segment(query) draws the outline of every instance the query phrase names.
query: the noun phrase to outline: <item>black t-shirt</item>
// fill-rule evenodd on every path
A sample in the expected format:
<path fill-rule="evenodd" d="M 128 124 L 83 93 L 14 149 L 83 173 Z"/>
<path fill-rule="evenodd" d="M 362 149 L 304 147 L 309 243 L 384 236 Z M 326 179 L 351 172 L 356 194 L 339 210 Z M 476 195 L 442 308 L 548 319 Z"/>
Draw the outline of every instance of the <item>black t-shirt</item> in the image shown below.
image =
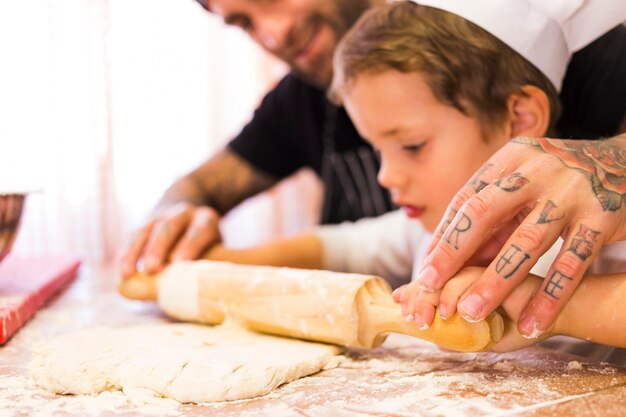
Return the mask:
<path fill-rule="evenodd" d="M 618 128 L 626 113 L 626 27 L 620 25 L 573 55 L 568 67 L 560 95 L 563 108 L 562 116 L 557 125 L 557 130 L 561 138 L 593 139 L 600 137 L 609 137 L 617 133 Z"/>
<path fill-rule="evenodd" d="M 323 91 L 310 85 L 293 75 L 288 75 L 264 99 L 253 119 L 229 145 L 230 149 L 252 164 L 256 168 L 281 179 L 304 167 L 309 167 L 319 174 L 325 186 L 325 196 L 322 223 L 332 223 L 379 215 L 393 208 L 388 195 L 376 182 L 379 161 L 369 145 L 360 138 L 345 111 L 330 104 Z M 620 26 L 575 54 L 568 68 L 562 90 L 563 115 L 557 127 L 562 138 L 594 138 L 613 135 L 626 111 L 626 28 Z"/>
<path fill-rule="evenodd" d="M 264 99 L 251 121 L 229 145 L 231 149 L 258 169 L 282 179 L 303 167 L 310 167 L 321 177 L 325 187 L 324 201 L 321 222 L 332 223 L 380 215 L 394 208 L 388 193 L 378 184 L 376 178 L 379 165 L 378 157 L 369 144 L 362 140 L 343 108 L 336 107 L 327 100 L 324 91 L 310 85 L 293 75 L 287 75 Z"/>

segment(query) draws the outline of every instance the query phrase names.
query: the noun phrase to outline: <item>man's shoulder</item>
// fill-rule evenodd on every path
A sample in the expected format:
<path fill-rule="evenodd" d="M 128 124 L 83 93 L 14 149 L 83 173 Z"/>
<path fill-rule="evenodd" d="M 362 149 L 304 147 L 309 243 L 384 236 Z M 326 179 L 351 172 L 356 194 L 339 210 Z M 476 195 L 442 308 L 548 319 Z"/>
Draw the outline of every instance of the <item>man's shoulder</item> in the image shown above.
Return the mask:
<path fill-rule="evenodd" d="M 261 104 L 255 113 L 255 119 L 264 120 L 276 127 L 277 117 L 282 127 L 301 124 L 303 120 L 310 120 L 314 123 L 321 123 L 324 111 L 327 101 L 324 91 L 308 83 L 292 74 L 288 74 L 282 78 L 272 90 L 266 95 Z"/>
<path fill-rule="evenodd" d="M 281 79 L 271 93 L 283 97 L 296 97 L 294 98 L 310 97 L 313 99 L 325 99 L 325 92 L 321 89 L 307 82 L 293 73 L 289 73 Z"/>

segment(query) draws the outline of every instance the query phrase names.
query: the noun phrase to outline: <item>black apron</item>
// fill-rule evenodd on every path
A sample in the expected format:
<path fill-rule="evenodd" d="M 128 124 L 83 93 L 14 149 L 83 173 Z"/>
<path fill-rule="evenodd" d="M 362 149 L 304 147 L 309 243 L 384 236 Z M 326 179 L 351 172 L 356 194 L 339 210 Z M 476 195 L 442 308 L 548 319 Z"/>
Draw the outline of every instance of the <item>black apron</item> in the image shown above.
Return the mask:
<path fill-rule="evenodd" d="M 391 201 L 389 192 L 377 183 L 377 173 L 380 166 L 379 155 L 366 145 L 353 149 L 342 151 L 336 151 L 335 140 L 337 114 L 338 108 L 328 103 L 326 110 L 322 133 L 323 154 L 322 159 L 322 181 L 324 185 L 324 198 L 321 219 L 322 224 L 337 223 L 344 221 L 354 221 L 364 217 L 372 217 L 381 215 L 395 208 Z"/>

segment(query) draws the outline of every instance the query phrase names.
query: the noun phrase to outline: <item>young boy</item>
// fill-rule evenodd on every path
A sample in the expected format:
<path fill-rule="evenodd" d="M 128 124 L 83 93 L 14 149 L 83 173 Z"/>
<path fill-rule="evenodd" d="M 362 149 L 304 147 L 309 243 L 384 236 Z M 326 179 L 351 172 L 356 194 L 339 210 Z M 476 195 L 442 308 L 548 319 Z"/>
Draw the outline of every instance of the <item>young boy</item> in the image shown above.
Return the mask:
<path fill-rule="evenodd" d="M 559 113 L 557 93 L 553 81 L 527 60 L 487 31 L 457 15 L 410 2 L 401 2 L 370 10 L 343 39 L 335 55 L 335 76 L 330 93 L 343 103 L 359 132 L 379 151 L 382 161 L 378 179 L 391 193 L 395 204 L 403 208 L 405 215 L 399 212 L 351 224 L 322 228 L 317 232 L 243 251 L 213 250 L 211 258 L 248 262 L 380 274 L 396 286 L 407 281 L 413 267 L 421 263 L 432 232 L 437 227 L 452 196 L 488 158 L 513 137 L 538 137 L 548 133 Z M 626 274 L 586 278 L 553 327 L 541 337 L 563 334 L 607 344 L 626 346 L 626 326 L 621 301 L 626 292 Z M 457 299 L 478 274 L 478 269 L 466 269 L 437 293 L 423 293 L 414 282 L 393 293 L 406 315 L 421 328 L 431 322 L 437 306 L 442 317 L 449 317 L 455 313 Z M 541 280 L 530 278 L 518 286 L 502 305 L 513 321 L 518 318 L 521 309 L 539 287 Z M 497 181 L 492 185 L 506 192 L 525 185 L 525 178 L 516 172 Z M 534 343 L 512 332 L 493 349 L 510 350 Z M 553 293 L 557 296 L 562 288 L 558 281 L 568 279 L 564 275 L 554 281 Z M 514 267 L 512 261 L 502 268 Z"/>

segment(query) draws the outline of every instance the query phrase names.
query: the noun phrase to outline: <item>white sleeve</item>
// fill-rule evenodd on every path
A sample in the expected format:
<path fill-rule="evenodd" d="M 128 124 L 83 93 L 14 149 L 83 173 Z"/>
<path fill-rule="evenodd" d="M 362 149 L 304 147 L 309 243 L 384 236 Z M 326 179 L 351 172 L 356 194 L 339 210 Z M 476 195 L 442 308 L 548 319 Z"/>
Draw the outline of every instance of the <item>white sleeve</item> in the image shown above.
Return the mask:
<path fill-rule="evenodd" d="M 602 249 L 586 273 L 587 274 L 610 274 L 626 272 L 626 241 L 619 241 L 605 245 Z M 533 267 L 530 272 L 534 274 L 542 277 L 546 276 L 552 264 L 556 258 L 564 242 L 560 237 L 555 243 L 537 262 Z"/>
<path fill-rule="evenodd" d="M 409 219 L 402 211 L 398 210 L 375 218 L 367 218 L 354 222 L 347 222 L 337 225 L 327 225 L 316 228 L 314 232 L 322 243 L 323 251 L 323 268 L 340 272 L 360 273 L 377 275 L 386 279 L 394 288 L 410 281 L 411 273 L 415 251 L 418 245 L 425 237 L 429 236 L 418 221 Z"/>

